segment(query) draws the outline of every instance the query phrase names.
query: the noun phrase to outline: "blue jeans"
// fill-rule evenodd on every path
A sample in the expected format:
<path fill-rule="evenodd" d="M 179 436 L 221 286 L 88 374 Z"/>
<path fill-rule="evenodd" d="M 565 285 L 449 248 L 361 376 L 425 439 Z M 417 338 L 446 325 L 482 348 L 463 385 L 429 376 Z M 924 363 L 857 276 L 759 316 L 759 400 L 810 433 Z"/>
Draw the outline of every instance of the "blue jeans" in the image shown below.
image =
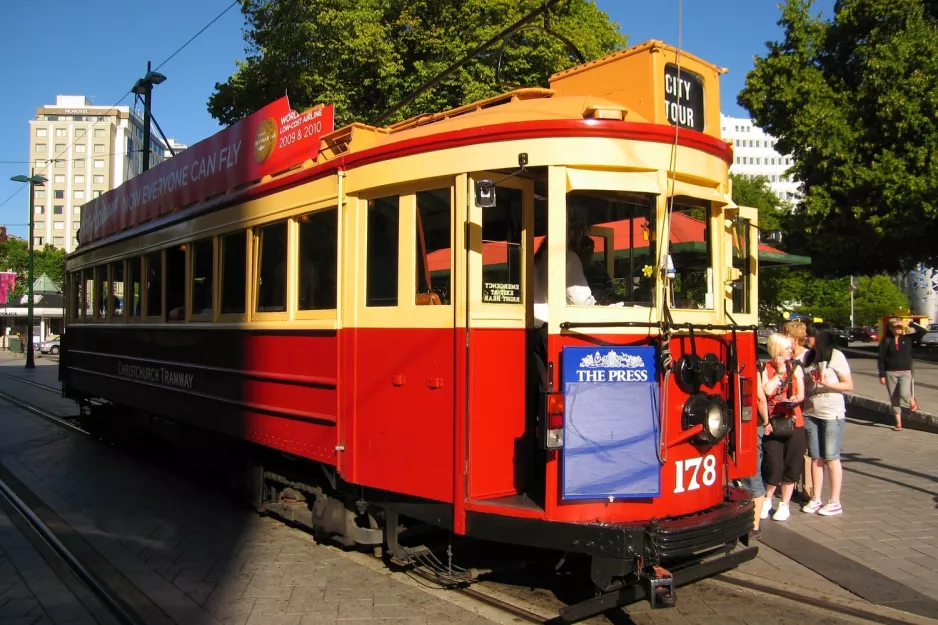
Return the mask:
<path fill-rule="evenodd" d="M 739 486 L 750 493 L 753 498 L 762 497 L 766 494 L 761 472 L 761 468 L 763 460 L 762 441 L 764 433 L 764 429 L 762 425 L 758 425 L 757 432 L 757 472 L 752 476 L 739 480 Z"/>
<path fill-rule="evenodd" d="M 822 419 L 809 415 L 805 415 L 805 432 L 807 440 L 809 457 L 813 459 L 822 459 L 826 461 L 837 460 L 840 456 L 845 419 L 828 420 Z"/>

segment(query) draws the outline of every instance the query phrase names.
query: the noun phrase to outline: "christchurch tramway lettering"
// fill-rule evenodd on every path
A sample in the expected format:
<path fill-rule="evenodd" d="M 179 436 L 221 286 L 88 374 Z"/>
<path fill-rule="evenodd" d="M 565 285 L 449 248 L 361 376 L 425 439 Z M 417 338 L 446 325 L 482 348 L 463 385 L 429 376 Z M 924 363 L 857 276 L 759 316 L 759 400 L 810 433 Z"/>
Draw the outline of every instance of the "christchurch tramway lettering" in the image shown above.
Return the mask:
<path fill-rule="evenodd" d="M 118 375 L 125 378 L 156 384 L 178 388 L 187 389 L 193 389 L 194 374 L 171 370 L 161 367 L 152 367 L 126 363 L 118 360 Z"/>

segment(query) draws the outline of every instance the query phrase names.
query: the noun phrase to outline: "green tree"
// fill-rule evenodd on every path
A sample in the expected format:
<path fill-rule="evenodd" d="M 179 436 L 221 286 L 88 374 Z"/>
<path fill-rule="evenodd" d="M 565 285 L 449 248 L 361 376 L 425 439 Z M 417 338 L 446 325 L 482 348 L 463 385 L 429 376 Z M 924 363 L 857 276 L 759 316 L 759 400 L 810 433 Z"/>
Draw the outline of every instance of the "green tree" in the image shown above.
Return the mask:
<path fill-rule="evenodd" d="M 14 289 L 8 294 L 7 304 L 13 298 L 24 294 L 28 291 L 28 246 L 26 241 L 19 239 L 8 239 L 0 244 L 0 271 L 8 271 L 16 273 L 16 280 Z M 64 250 L 58 249 L 49 243 L 42 248 L 35 249 L 34 272 L 34 279 L 45 273 L 60 289 L 64 283 L 65 267 L 64 261 L 65 255 Z"/>
<path fill-rule="evenodd" d="M 793 176 L 804 185 L 804 198 L 795 209 L 788 232 L 792 248 L 816 259 L 814 270 L 828 275 L 890 271 L 919 262 L 934 263 L 938 258 L 938 249 L 933 242 L 938 234 L 938 60 L 938 4 L 929 0 L 838 0 L 832 21 L 811 15 L 812 0 L 786 0 L 779 23 L 785 31 L 783 41 L 769 42 L 767 55 L 757 58 L 738 101 L 766 131 L 779 138 L 778 150 L 794 155 Z"/>
<path fill-rule="evenodd" d="M 286 93 L 294 109 L 302 110 L 318 103 L 335 103 L 337 127 L 355 121 L 368 122 L 479 45 L 542 4 L 542 0 L 242 0 L 248 56 L 225 83 L 217 83 L 207 105 L 211 115 L 224 124 L 233 123 Z M 389 124 L 422 112 L 443 110 L 504 92 L 495 82 L 499 49 L 497 45 L 458 70 L 388 120 Z M 578 63 L 561 40 L 529 27 L 507 41 L 500 80 L 532 86 L 545 85 L 550 74 Z M 587 59 L 595 59 L 625 46 L 626 38 L 592 0 L 565 0 L 551 11 L 550 28 L 573 42 Z"/>

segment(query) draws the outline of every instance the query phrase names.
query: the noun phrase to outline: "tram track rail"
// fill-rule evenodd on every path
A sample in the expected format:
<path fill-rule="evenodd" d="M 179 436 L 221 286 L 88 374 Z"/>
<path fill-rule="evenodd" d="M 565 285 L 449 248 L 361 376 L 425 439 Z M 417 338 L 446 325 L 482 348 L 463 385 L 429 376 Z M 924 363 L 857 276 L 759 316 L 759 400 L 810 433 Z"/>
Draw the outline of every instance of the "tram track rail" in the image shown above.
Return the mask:
<path fill-rule="evenodd" d="M 895 609 L 888 609 L 889 615 L 835 601 L 823 599 L 789 588 L 785 588 L 724 574 L 720 574 L 708 579 L 730 586 L 812 607 L 830 614 L 886 625 L 915 625 L 924 622 L 920 616 Z M 558 617 L 546 617 L 527 608 L 470 587 L 460 587 L 449 590 L 501 611 L 523 622 L 549 624 L 557 624 L 565 622 Z M 31 414 L 52 422 L 76 433 L 87 435 L 86 431 L 60 416 L 4 391 L 0 391 L 0 398 Z M 0 373 L 0 377 L 14 380 L 56 394 L 62 392 L 58 388 L 6 373 Z M 7 492 L 12 492 L 0 478 L 0 503 L 5 509 L 7 505 L 15 506 L 16 499 L 7 504 Z M 118 620 L 122 623 L 138 623 L 143 621 Z M 429 581 L 435 581 L 431 577 L 417 574 Z M 57 540 L 46 526 L 52 540 Z M 859 596 L 855 601 L 865 603 Z M 870 604 L 874 609 L 881 606 Z M 623 607 L 627 614 L 628 606 Z M 907 613 L 909 618 L 903 618 Z"/>
<path fill-rule="evenodd" d="M 41 552 L 53 570 L 67 571 L 74 576 L 83 588 L 87 590 L 99 609 L 90 611 L 96 612 L 96 619 L 100 622 L 103 615 L 105 621 L 122 625 L 141 625 L 146 622 L 128 608 L 107 585 L 100 581 L 60 539 L 56 534 L 42 519 L 17 493 L 5 480 L 0 479 L 0 506 L 13 522 Z M 90 608 L 84 600 L 85 608 Z M 68 580 L 61 580 L 68 585 Z"/>

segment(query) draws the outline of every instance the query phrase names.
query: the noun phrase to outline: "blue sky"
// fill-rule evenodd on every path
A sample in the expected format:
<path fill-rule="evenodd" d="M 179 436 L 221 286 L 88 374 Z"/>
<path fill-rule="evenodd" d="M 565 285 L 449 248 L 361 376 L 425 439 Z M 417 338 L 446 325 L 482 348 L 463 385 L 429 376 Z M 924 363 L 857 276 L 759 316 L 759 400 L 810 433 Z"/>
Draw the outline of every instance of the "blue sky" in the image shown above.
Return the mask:
<path fill-rule="evenodd" d="M 11 176 L 28 173 L 28 122 L 40 105 L 54 103 L 56 94 L 86 95 L 97 105 L 111 105 L 117 102 L 145 72 L 148 59 L 156 66 L 231 4 L 231 0 L 162 0 L 156 3 L 121 3 L 118 10 L 91 9 L 91 5 L 63 0 L 45 0 L 37 16 L 37 5 L 21 2 L 6 6 L 0 32 L 0 144 L 0 204 L 0 224 L 6 224 L 13 235 L 26 236 L 28 194 L 21 192 L 6 201 L 21 185 L 8 181 Z M 185 143 L 192 144 L 218 131 L 220 125 L 208 115 L 206 104 L 216 82 L 224 82 L 235 69 L 235 61 L 244 57 L 243 19 L 236 5 L 160 70 L 169 79 L 154 90 L 153 107 L 155 117 L 167 135 Z M 765 52 L 765 42 L 780 38 L 777 4 L 772 0 L 686 0 L 682 10 L 682 46 L 686 50 L 728 70 L 720 87 L 724 114 L 746 116 L 746 112 L 736 104 L 736 94 L 743 86 L 754 56 Z M 596 0 L 598 6 L 609 14 L 633 45 L 652 38 L 678 44 L 678 1 Z M 53 28 L 19 28 L 23 24 L 34 24 L 46 14 L 55 16 Z M 829 17 L 834 0 L 818 0 L 814 8 Z M 141 43 L 139 23 L 146 23 L 145 38 Z M 130 95 L 121 104 L 133 104 Z"/>

